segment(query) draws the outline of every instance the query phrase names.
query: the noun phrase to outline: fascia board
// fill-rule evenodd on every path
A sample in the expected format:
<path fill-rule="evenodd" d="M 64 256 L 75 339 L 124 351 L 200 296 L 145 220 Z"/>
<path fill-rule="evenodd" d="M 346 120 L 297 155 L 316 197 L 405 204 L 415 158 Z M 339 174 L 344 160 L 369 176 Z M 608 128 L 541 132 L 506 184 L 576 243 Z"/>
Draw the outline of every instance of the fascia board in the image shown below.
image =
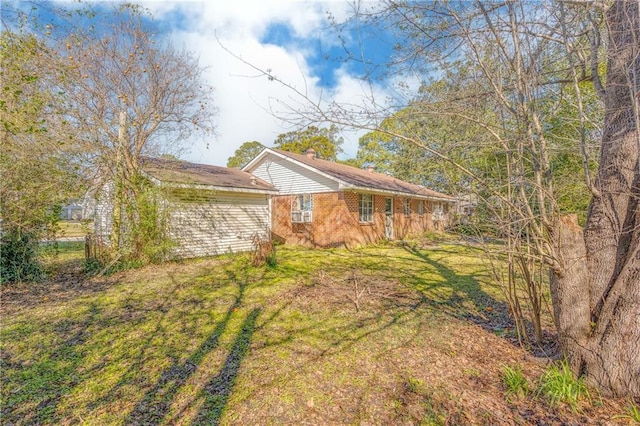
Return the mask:
<path fill-rule="evenodd" d="M 226 187 L 203 184 L 188 184 L 168 182 L 164 182 L 154 177 L 143 171 L 140 173 L 150 180 L 154 184 L 164 188 L 194 189 L 203 190 L 207 190 L 221 192 L 247 193 L 260 194 L 272 194 L 270 195 L 278 194 L 278 190 L 257 189 L 233 187 Z"/>
<path fill-rule="evenodd" d="M 388 190 L 358 186 L 350 185 L 340 186 L 340 190 L 347 191 L 356 191 L 366 193 L 376 194 L 393 195 L 403 197 L 408 197 L 432 201 L 439 201 L 453 203 L 456 201 L 448 198 L 433 196 L 423 195 L 419 194 Z"/>

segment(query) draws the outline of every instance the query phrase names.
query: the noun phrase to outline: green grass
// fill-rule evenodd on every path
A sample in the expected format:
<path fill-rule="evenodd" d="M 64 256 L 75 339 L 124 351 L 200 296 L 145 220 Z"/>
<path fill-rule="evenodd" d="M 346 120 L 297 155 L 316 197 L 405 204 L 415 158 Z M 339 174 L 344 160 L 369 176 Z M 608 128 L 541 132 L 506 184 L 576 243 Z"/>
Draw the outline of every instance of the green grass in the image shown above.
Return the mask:
<path fill-rule="evenodd" d="M 504 404 L 499 367 L 523 353 L 486 325 L 506 311 L 499 289 L 492 284 L 478 249 L 446 243 L 424 249 L 398 245 L 384 245 L 352 250 L 337 249 L 317 250 L 279 246 L 276 266 L 253 267 L 247 254 L 155 265 L 88 279 L 76 274 L 47 283 L 10 289 L 3 295 L 0 370 L 3 423 L 26 424 L 293 424 L 311 420 L 317 423 L 399 423 L 450 424 L 480 419 L 487 415 L 479 403 L 465 406 L 458 402 L 460 388 L 469 400 L 491 398 L 495 407 Z M 64 245 L 50 261 L 53 270 L 82 260 L 81 246 Z"/>
<path fill-rule="evenodd" d="M 632 398 L 626 406 L 623 414 L 614 417 L 620 419 L 628 420 L 630 424 L 640 425 L 640 408 Z"/>
<path fill-rule="evenodd" d="M 591 398 L 588 387 L 582 378 L 576 378 L 571 371 L 567 362 L 563 361 L 557 365 L 550 366 L 540 379 L 538 393 L 547 399 L 552 406 L 562 403 L 569 405 L 574 410 L 578 409 L 578 405 L 581 400 L 590 400 Z"/>
<path fill-rule="evenodd" d="M 58 235 L 61 237 L 84 237 L 93 227 L 93 223 L 86 221 L 68 221 L 64 220 L 57 223 L 59 230 Z"/>
<path fill-rule="evenodd" d="M 526 377 L 524 376 L 520 367 L 507 365 L 503 367 L 502 376 L 503 385 L 506 387 L 507 397 L 515 397 L 519 399 L 526 397 L 529 393 L 529 386 Z"/>
<path fill-rule="evenodd" d="M 70 266 L 75 265 L 81 265 L 84 260 L 84 242 L 55 241 L 41 244 L 39 250 L 39 254 L 46 271 L 50 273 L 55 273 L 62 270 L 69 269 Z"/>

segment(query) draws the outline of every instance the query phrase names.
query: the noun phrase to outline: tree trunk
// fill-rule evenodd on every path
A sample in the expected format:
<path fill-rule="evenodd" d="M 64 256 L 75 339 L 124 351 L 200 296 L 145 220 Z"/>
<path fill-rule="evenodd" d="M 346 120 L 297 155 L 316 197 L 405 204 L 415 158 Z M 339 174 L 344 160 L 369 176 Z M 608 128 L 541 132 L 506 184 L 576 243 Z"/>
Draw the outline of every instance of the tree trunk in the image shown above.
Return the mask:
<path fill-rule="evenodd" d="M 640 0 L 618 0 L 610 7 L 606 14 L 608 29 L 608 49 L 607 82 L 604 99 L 605 107 L 605 119 L 599 168 L 595 184 L 597 194 L 591 202 L 584 234 L 581 233 L 576 221 L 568 218 L 561 219 L 553 233 L 557 244 L 561 267 L 553 271 L 551 288 L 556 322 L 561 346 L 574 371 L 585 376 L 606 394 L 640 396 L 640 133 L 638 112 L 640 103 Z"/>

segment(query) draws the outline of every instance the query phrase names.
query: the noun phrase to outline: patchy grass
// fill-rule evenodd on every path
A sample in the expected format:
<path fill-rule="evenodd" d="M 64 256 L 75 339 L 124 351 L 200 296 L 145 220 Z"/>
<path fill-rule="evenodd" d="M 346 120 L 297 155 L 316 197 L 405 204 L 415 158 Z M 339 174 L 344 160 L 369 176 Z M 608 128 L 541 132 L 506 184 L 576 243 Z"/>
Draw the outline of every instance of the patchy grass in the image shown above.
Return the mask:
<path fill-rule="evenodd" d="M 62 238 L 72 238 L 83 237 L 87 235 L 91 230 L 93 226 L 93 223 L 88 221 L 70 221 L 64 220 L 57 223 L 59 229 L 58 236 Z"/>
<path fill-rule="evenodd" d="M 621 413 L 624 406 L 605 400 L 601 406 L 585 408 L 580 414 L 530 398 L 508 403 L 505 397 L 502 366 L 516 362 L 530 382 L 544 373 L 543 363 L 513 344 L 508 332 L 507 310 L 499 290 L 491 284 L 480 250 L 446 243 L 428 247 L 389 245 L 352 250 L 311 250 L 279 246 L 277 267 L 252 267 L 248 255 L 226 256 L 153 266 L 88 280 L 77 274 L 64 274 L 45 283 L 10 287 L 3 292 L 0 369 L 3 424 L 296 424 L 305 422 L 319 424 L 367 423 L 372 424 L 580 424 L 616 422 L 612 415 Z"/>
<path fill-rule="evenodd" d="M 631 399 L 626 407 L 623 415 L 618 416 L 619 418 L 628 420 L 630 424 L 640 425 L 640 407 L 635 403 L 633 399 Z"/>
<path fill-rule="evenodd" d="M 40 244 L 39 254 L 46 273 L 55 280 L 63 276 L 66 278 L 69 274 L 75 275 L 75 279 L 81 279 L 78 274 L 82 269 L 84 262 L 84 242 L 80 241 L 53 241 Z"/>

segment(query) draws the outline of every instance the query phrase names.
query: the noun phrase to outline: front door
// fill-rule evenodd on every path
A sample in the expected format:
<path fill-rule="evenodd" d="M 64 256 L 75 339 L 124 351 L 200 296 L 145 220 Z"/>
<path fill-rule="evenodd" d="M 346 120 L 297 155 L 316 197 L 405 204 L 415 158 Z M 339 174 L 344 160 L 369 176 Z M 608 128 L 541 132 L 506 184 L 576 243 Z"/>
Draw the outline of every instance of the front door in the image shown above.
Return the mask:
<path fill-rule="evenodd" d="M 385 238 L 390 240 L 393 239 L 393 201 L 391 197 L 385 198 Z"/>

